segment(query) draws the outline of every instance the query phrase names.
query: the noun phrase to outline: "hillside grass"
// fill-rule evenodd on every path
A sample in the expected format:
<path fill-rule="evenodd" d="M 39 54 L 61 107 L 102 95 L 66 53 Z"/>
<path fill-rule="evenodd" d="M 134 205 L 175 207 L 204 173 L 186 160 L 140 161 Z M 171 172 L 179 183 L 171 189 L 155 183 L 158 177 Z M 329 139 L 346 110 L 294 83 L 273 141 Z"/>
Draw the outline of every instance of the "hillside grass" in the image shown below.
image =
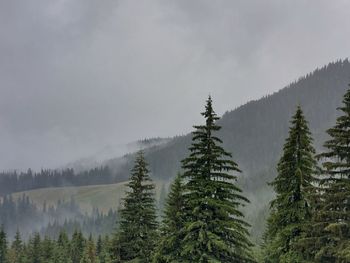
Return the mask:
<path fill-rule="evenodd" d="M 112 184 L 104 185 L 97 185 L 73 187 L 66 187 L 44 188 L 20 192 L 12 194 L 13 198 L 17 199 L 23 196 L 24 193 L 28 198 L 41 209 L 46 201 L 47 206 L 55 206 L 59 200 L 69 202 L 73 198 L 80 207 L 83 213 L 91 213 L 93 208 L 98 208 L 102 213 L 107 213 L 109 209 L 117 210 L 127 189 L 126 185 L 127 182 Z M 158 203 L 160 197 L 160 193 L 163 187 L 167 187 L 167 183 L 162 181 L 155 181 L 156 189 L 156 199 Z"/>

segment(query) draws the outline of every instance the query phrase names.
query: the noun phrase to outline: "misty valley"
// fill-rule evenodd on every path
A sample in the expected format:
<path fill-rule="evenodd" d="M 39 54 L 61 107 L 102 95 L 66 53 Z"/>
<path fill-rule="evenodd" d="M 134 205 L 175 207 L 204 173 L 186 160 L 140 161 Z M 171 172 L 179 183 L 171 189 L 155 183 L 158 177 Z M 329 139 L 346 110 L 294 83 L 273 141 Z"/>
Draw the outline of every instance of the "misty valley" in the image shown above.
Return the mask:
<path fill-rule="evenodd" d="M 156 138 L 141 140 L 137 143 L 139 149 L 103 160 L 94 165 L 73 160 L 66 167 L 49 169 L 5 170 L 0 173 L 0 263 L 54 263 L 181 262 L 264 262 L 268 263 L 289 262 L 350 262 L 350 61 L 346 59 L 333 62 L 302 77 L 279 91 L 226 112 L 220 118 L 215 111 L 215 97 L 208 96 L 201 113 L 202 123 L 194 123 L 193 130 L 190 134 L 166 138 Z"/>

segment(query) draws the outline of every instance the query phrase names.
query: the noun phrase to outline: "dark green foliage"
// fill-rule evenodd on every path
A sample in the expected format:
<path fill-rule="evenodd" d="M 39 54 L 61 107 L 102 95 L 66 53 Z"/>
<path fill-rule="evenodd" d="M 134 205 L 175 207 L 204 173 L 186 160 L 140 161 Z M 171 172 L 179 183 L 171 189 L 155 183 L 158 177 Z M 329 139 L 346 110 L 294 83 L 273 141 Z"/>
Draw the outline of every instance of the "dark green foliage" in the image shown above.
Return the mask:
<path fill-rule="evenodd" d="M 51 259 L 54 257 L 54 250 L 55 244 L 52 240 L 47 237 L 46 236 L 42 242 L 41 248 L 42 250 L 42 256 L 43 262 L 47 263 L 51 261 L 48 260 Z"/>
<path fill-rule="evenodd" d="M 11 247 L 9 251 L 9 263 L 25 263 L 25 261 L 24 246 L 19 232 L 17 229 L 14 240 L 11 245 Z"/>
<path fill-rule="evenodd" d="M 99 261 L 99 263 L 112 263 L 112 256 L 110 252 L 111 248 L 111 243 L 107 235 L 103 240 L 101 236 L 99 236 L 96 247 L 96 251 Z"/>
<path fill-rule="evenodd" d="M 14 236 L 17 230 L 17 228 L 20 229 L 24 239 L 28 239 L 29 235 L 34 231 L 38 232 L 43 236 L 47 236 L 56 240 L 63 229 L 70 237 L 76 229 L 80 229 L 83 234 L 86 235 L 91 234 L 96 237 L 100 234 L 105 235 L 109 233 L 113 230 L 117 216 L 117 212 L 109 209 L 108 213 L 103 213 L 96 208 L 94 208 L 91 214 L 83 214 L 80 208 L 73 198 L 68 201 L 64 201 L 58 200 L 55 205 L 48 205 L 44 204 L 41 208 L 33 203 L 27 195 L 22 195 L 20 198 L 16 199 L 11 196 L 5 196 L 0 203 L 0 222 L 3 224 L 5 232 L 10 236 Z M 44 222 L 44 226 L 36 223 L 39 222 Z"/>
<path fill-rule="evenodd" d="M 120 225 L 116 240 L 117 238 L 118 246 L 114 249 L 119 250 L 114 254 L 119 255 L 121 262 L 131 261 L 140 262 L 150 262 L 151 257 L 157 240 L 157 226 L 154 193 L 155 186 L 149 176 L 149 172 L 147 168 L 147 164 L 144 158 L 142 150 L 140 151 L 137 156 L 130 180 L 130 181 L 127 185 L 131 191 L 126 192 L 126 196 L 124 199 L 124 206 L 120 211 Z"/>
<path fill-rule="evenodd" d="M 276 175 L 274 167 L 278 159 L 284 140 L 284 136 L 288 131 L 288 121 L 297 102 L 303 105 L 305 114 L 310 123 L 310 129 L 314 135 L 316 148 L 319 148 L 326 137 L 325 130 L 333 125 L 337 113 L 335 109 L 346 90 L 349 79 L 350 65 L 349 60 L 345 60 L 332 63 L 309 74 L 276 93 L 256 101 L 252 101 L 232 111 L 225 113 L 218 123 L 224 128 L 219 131 L 219 137 L 223 139 L 225 148 L 230 152 L 234 151 L 236 160 L 244 170 L 244 176 L 238 178 L 238 182 L 252 203 L 246 206 L 245 211 L 246 216 L 253 225 L 252 230 L 255 240 L 259 237 L 262 222 L 261 215 L 265 215 L 268 202 L 272 196 L 272 190 L 266 185 L 266 181 L 271 181 Z M 34 187 L 90 184 L 90 180 L 96 183 L 117 182 L 124 181 L 133 164 L 134 155 L 130 154 L 124 157 L 122 162 L 118 160 L 108 162 L 108 166 L 112 168 L 110 172 L 105 173 L 103 167 L 97 171 L 89 171 L 78 176 L 69 169 L 61 174 L 45 170 L 37 173 L 30 171 L 23 173 L 7 172 L 0 174 L 0 195 L 15 191 L 34 188 Z M 190 144 L 191 135 L 176 137 L 165 145 L 158 147 L 152 147 L 146 150 L 145 154 L 154 178 L 166 179 L 175 177 L 180 168 L 180 160 L 184 158 L 188 152 L 186 147 Z M 63 226 L 49 226 L 55 235 L 42 232 L 43 236 L 47 234 L 56 239 Z M 18 224 L 13 224 L 11 231 L 5 226 L 8 236 L 14 236 Z M 0 212 L 0 216 L 5 218 L 11 214 L 8 209 L 6 212 Z M 85 235 L 89 234 L 88 230 L 91 224 L 84 230 L 82 224 L 80 228 Z M 20 227 L 24 240 L 28 237 L 23 228 Z M 69 229 L 75 229 L 74 223 L 69 223 Z M 101 179 L 109 177 L 108 173 L 112 176 L 110 180 Z M 103 231 L 94 236 L 109 233 Z M 23 175 L 23 179 L 17 180 L 17 177 Z M 54 180 L 46 180 L 53 175 Z M 35 224 L 26 223 L 27 227 Z M 25 216 L 20 216 L 16 218 L 28 218 Z M 57 180 L 57 184 L 52 182 Z"/>
<path fill-rule="evenodd" d="M 283 153 L 277 165 L 277 176 L 271 184 L 276 193 L 276 197 L 271 203 L 270 209 L 271 211 L 267 223 L 267 228 L 264 239 L 264 243 L 265 262 L 301 262 L 300 253 L 294 248 L 294 244 L 298 243 L 300 237 L 311 219 L 311 194 L 314 188 L 314 183 L 318 180 L 314 176 L 316 166 L 316 162 L 314 158 L 315 151 L 312 145 L 312 137 L 300 106 L 299 106 L 295 114 L 292 119 L 289 134 L 283 149 Z"/>
<path fill-rule="evenodd" d="M 343 101 L 343 106 L 338 108 L 342 114 L 337 120 L 335 126 L 327 131 L 330 138 L 324 145 L 326 151 L 317 157 L 324 160 L 323 165 L 322 177 L 320 183 L 319 201 L 315 217 L 314 218 L 313 227 L 309 233 L 309 239 L 312 246 L 310 246 L 308 252 L 315 257 L 315 261 L 320 262 L 350 262 L 350 255 L 349 251 L 350 243 L 350 152 L 350 89 L 345 94 Z"/>
<path fill-rule="evenodd" d="M 231 172 L 240 172 L 235 162 L 231 160 L 232 155 L 224 150 L 221 146 L 222 141 L 215 135 L 221 127 L 215 123 L 219 119 L 213 110 L 211 97 L 209 97 L 203 115 L 206 121 L 205 125 L 194 126 L 195 130 L 193 133 L 192 144 L 189 149 L 191 154 L 182 162 L 184 172 L 183 177 L 185 179 L 184 186 L 184 192 L 185 212 L 183 233 L 184 237 L 181 241 L 181 257 L 177 259 L 177 262 L 249 262 L 253 261 L 250 252 L 251 243 L 248 239 L 248 229 L 249 225 L 243 220 L 243 215 L 239 208 L 249 201 L 241 195 L 241 191 L 235 184 L 236 176 Z"/>
<path fill-rule="evenodd" d="M 35 237 L 30 238 L 28 246 L 28 258 L 30 263 L 44 263 L 46 259 L 44 260 L 42 256 L 42 246 L 41 239 L 39 233 L 35 233 L 34 236 Z"/>
<path fill-rule="evenodd" d="M 96 249 L 96 253 L 98 256 L 99 257 L 102 253 L 104 244 L 103 243 L 101 235 L 99 235 L 97 240 Z"/>
<path fill-rule="evenodd" d="M 277 92 L 257 100 L 251 101 L 231 111 L 226 112 L 218 122 L 222 128 L 217 135 L 223 140 L 225 149 L 229 152 L 233 152 L 235 160 L 244 171 L 244 176 L 238 177 L 238 183 L 252 202 L 244 208 L 245 215 L 252 225 L 252 234 L 255 240 L 262 234 L 264 227 L 260 227 L 265 220 L 260 216 L 266 214 L 269 202 L 273 196 L 273 190 L 265 183 L 272 181 L 277 175 L 275 167 L 279 159 L 286 135 L 289 128 L 289 121 L 298 103 L 302 106 L 315 140 L 314 146 L 318 150 L 326 139 L 325 130 L 333 125 L 337 114 L 335 110 L 346 90 L 349 81 L 350 61 L 346 59 L 341 61 L 333 62 L 306 75 Z M 181 167 L 180 161 L 188 155 L 187 147 L 191 144 L 191 135 L 175 137 L 165 145 L 150 148 L 145 150 L 145 156 L 150 165 L 153 178 L 167 179 L 175 177 Z M 113 159 L 106 164 L 119 174 L 127 174 L 132 166 L 133 155 L 128 155 L 120 159 Z"/>
<path fill-rule="evenodd" d="M 89 239 L 87 242 L 81 258 L 80 263 L 97 263 L 98 261 L 98 259 L 95 245 L 93 241 L 91 235 Z"/>
<path fill-rule="evenodd" d="M 110 250 L 111 244 L 107 235 L 103 240 L 101 237 L 100 242 L 95 243 L 91 235 L 87 241 L 78 230 L 76 231 L 71 240 L 70 240 L 65 232 L 61 232 L 57 240 L 53 240 L 48 237 L 41 238 L 39 234 L 35 233 L 26 243 L 21 240 L 20 233 L 17 231 L 13 241 L 5 257 L 1 257 L 1 263 L 71 263 L 75 262 L 82 263 L 115 263 L 111 258 Z M 4 231 L 0 231 L 0 237 L 2 237 L 1 242 L 6 235 Z"/>
<path fill-rule="evenodd" d="M 166 200 L 165 207 L 161 229 L 161 239 L 157 247 L 156 253 L 154 258 L 154 262 L 176 262 L 177 259 L 180 258 L 181 252 L 181 242 L 183 238 L 181 230 L 184 226 L 184 215 L 183 184 L 182 179 L 180 175 L 178 175 L 173 182 L 170 187 L 170 191 Z"/>
<path fill-rule="evenodd" d="M 121 182 L 116 177 L 112 175 L 111 170 L 106 166 L 102 167 L 98 167 L 80 172 L 76 173 L 73 169 L 53 170 L 42 170 L 39 172 L 34 172 L 30 169 L 26 172 L 17 173 L 16 171 L 4 172 L 0 172 L 0 196 L 17 192 L 34 189 L 49 187 L 79 186 L 88 185 L 108 184 L 112 183 Z"/>
<path fill-rule="evenodd" d="M 7 239 L 6 234 L 2 225 L 0 228 L 0 263 L 6 263 L 8 262 L 7 257 L 7 252 L 8 254 L 7 247 Z"/>
<path fill-rule="evenodd" d="M 53 262 L 58 263 L 64 263 L 62 262 L 68 263 L 72 263 L 72 261 L 71 257 L 72 257 L 75 255 L 71 249 L 70 242 L 66 233 L 62 231 L 59 235 L 58 239 L 53 250 L 53 258 L 56 260 Z"/>
<path fill-rule="evenodd" d="M 85 246 L 86 241 L 81 232 L 77 230 L 76 230 L 73 235 L 72 238 L 70 248 L 71 246 L 71 253 L 72 263 L 80 263 Z"/>

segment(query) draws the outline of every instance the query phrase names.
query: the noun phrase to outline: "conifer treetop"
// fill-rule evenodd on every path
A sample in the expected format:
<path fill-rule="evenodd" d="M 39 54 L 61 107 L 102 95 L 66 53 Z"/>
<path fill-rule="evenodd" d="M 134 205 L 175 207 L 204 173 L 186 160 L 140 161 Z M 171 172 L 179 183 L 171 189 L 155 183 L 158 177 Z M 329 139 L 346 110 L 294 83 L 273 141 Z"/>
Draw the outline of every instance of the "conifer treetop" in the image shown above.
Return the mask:
<path fill-rule="evenodd" d="M 315 151 L 312 145 L 313 140 L 300 105 L 298 105 L 296 111 L 291 120 L 288 136 L 283 147 L 283 153 L 277 165 L 277 176 L 270 184 L 273 188 L 276 194 L 275 198 L 270 204 L 270 214 L 267 223 L 267 228 L 264 237 L 264 250 L 265 262 L 301 262 L 300 256 L 294 248 L 294 245 L 298 243 L 300 238 L 311 218 L 311 211 L 312 195 L 315 190 L 314 185 L 318 180 L 314 175 L 316 168 Z"/>
<path fill-rule="evenodd" d="M 189 156 L 182 161 L 184 184 L 184 191 L 183 195 L 185 204 L 185 226 L 182 232 L 185 237 L 182 243 L 182 257 L 180 262 L 252 262 L 253 260 L 250 254 L 251 243 L 248 238 L 248 229 L 249 225 L 243 220 L 244 216 L 239 208 L 250 201 L 241 194 L 241 190 L 235 183 L 237 177 L 233 172 L 240 172 L 238 166 L 232 159 L 232 154 L 224 150 L 222 146 L 222 140 L 215 134 L 222 128 L 216 123 L 219 119 L 213 109 L 210 95 L 206 102 L 205 111 L 201 113 L 205 120 L 205 124 L 194 126 L 195 130 L 192 134 L 192 143 L 189 149 Z"/>
<path fill-rule="evenodd" d="M 343 101 L 343 106 L 338 108 L 343 114 L 337 118 L 335 126 L 327 130 L 328 135 L 332 138 L 324 143 L 324 147 L 328 150 L 316 156 L 320 159 L 324 159 L 323 165 L 324 169 L 323 172 L 332 176 L 331 178 L 325 179 L 324 183 L 329 180 L 337 180 L 337 176 L 350 178 L 350 88 L 344 96 Z"/>
<path fill-rule="evenodd" d="M 129 182 L 127 185 L 129 188 L 123 201 L 123 207 L 120 211 L 120 227 L 116 237 L 118 244 L 118 251 L 114 252 L 124 262 L 125 261 L 134 260 L 142 262 L 150 262 L 153 250 L 154 249 L 158 233 L 157 232 L 157 228 L 158 226 L 155 206 L 154 191 L 155 187 L 149 175 L 149 171 L 142 151 L 138 151 L 133 169 L 131 171 L 131 177 Z"/>
<path fill-rule="evenodd" d="M 337 109 L 343 113 L 337 118 L 336 123 L 333 127 L 326 131 L 331 138 L 324 143 L 325 151 L 317 156 L 323 160 L 322 178 L 320 180 L 320 187 L 321 191 L 319 208 L 314 219 L 314 230 L 311 236 L 316 242 L 318 251 L 315 257 L 317 261 L 327 260 L 330 262 L 350 262 L 350 253 L 349 249 L 350 243 L 350 186 L 350 88 L 343 97 L 343 105 Z"/>

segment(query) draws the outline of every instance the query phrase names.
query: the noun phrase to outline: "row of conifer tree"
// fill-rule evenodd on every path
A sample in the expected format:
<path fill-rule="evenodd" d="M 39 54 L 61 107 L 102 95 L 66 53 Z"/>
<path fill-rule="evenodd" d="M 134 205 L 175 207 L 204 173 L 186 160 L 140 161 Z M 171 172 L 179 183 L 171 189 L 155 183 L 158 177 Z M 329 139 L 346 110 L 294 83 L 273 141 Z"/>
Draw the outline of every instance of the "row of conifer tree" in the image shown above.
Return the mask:
<path fill-rule="evenodd" d="M 27 245 L 20 242 L 21 250 L 25 261 L 11 261 L 10 256 L 16 253 L 16 245 L 19 235 L 8 249 L 5 232 L 1 231 L 0 240 L 0 263 L 11 262 L 30 263 L 53 262 L 71 262 L 75 263 L 96 262 L 158 262 L 197 262 L 201 263 L 218 262 L 297 262 L 350 262 L 350 89 L 345 95 L 335 126 L 327 131 L 330 139 L 324 143 L 325 152 L 316 155 L 311 134 L 300 105 L 292 119 L 289 134 L 284 145 L 282 155 L 277 166 L 278 175 L 271 184 L 276 193 L 276 197 L 271 203 L 270 210 L 260 256 L 253 252 L 253 245 L 249 240 L 249 225 L 245 220 L 241 209 L 249 200 L 245 198 L 236 182 L 236 176 L 240 171 L 237 164 L 232 160 L 232 155 L 223 148 L 221 139 L 215 135 L 221 128 L 218 124 L 218 118 L 213 109 L 211 97 L 207 100 L 204 113 L 205 124 L 196 126 L 187 158 L 182 161 L 182 171 L 175 179 L 170 187 L 161 224 L 157 222 L 154 188 L 143 152 L 138 153 L 120 213 L 118 228 L 111 238 L 99 239 L 96 246 L 91 237 L 87 240 L 80 236 L 80 255 L 72 259 L 72 248 L 76 246 L 78 231 L 70 240 L 63 232 L 57 241 L 46 240 L 40 241 L 40 236 L 32 238 Z M 50 252 L 51 257 L 40 255 L 34 260 L 33 253 L 35 240 L 42 248 L 38 254 Z M 52 242 L 52 250 L 46 243 Z"/>
<path fill-rule="evenodd" d="M 276 193 L 276 198 L 271 202 L 270 212 L 264 237 L 263 251 L 264 262 L 318 262 L 331 263 L 350 262 L 350 89 L 343 97 L 343 105 L 337 109 L 341 112 L 336 120 L 335 126 L 327 130 L 329 138 L 324 144 L 324 152 L 316 154 L 313 144 L 312 134 L 309 129 L 300 105 L 292 119 L 289 134 L 284 146 L 282 155 L 277 166 L 278 175 L 271 184 Z"/>

